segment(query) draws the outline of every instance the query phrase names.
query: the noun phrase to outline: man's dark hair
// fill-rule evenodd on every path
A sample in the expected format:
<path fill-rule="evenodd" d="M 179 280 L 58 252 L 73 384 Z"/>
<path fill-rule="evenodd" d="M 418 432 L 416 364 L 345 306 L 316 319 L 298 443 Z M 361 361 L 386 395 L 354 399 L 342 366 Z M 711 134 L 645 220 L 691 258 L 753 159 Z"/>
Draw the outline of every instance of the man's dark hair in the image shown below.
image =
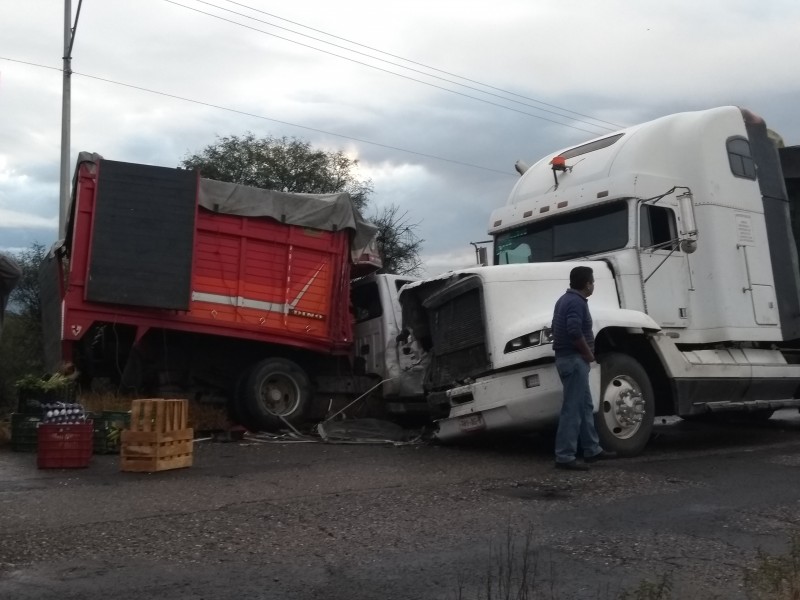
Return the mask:
<path fill-rule="evenodd" d="M 593 272 L 592 268 L 584 266 L 579 266 L 572 269 L 570 273 L 570 288 L 578 290 L 583 290 L 589 282 L 591 282 L 593 278 Z"/>

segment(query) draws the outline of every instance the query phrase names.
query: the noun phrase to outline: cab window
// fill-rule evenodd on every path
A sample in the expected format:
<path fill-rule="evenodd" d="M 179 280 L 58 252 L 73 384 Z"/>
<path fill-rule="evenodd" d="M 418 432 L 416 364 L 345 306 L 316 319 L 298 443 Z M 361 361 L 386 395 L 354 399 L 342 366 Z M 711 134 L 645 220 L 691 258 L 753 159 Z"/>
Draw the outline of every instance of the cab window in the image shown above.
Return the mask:
<path fill-rule="evenodd" d="M 670 208 L 650 205 L 642 205 L 640 209 L 640 246 L 644 248 L 665 249 L 675 250 L 678 246 L 676 221 L 674 213 Z"/>

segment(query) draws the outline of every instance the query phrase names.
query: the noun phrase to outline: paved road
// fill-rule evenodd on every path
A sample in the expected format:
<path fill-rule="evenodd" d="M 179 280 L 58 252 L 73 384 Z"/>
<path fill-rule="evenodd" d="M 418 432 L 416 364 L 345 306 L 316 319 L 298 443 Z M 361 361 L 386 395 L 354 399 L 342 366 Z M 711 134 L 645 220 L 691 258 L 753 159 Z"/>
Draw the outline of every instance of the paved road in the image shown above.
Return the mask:
<path fill-rule="evenodd" d="M 155 474 L 121 473 L 115 456 L 97 456 L 88 470 L 37 471 L 34 456 L 0 451 L 0 598 L 19 599 L 309 599 L 438 599 L 486 597 L 486 574 L 507 563 L 507 540 L 512 540 L 511 560 L 518 573 L 525 555 L 540 598 L 612 599 L 644 580 L 670 576 L 674 598 L 743 598 L 742 568 L 755 564 L 755 551 L 782 552 L 792 529 L 800 526 L 800 418 L 796 411 L 783 411 L 764 424 L 753 426 L 712 426 L 681 422 L 659 425 L 647 451 L 640 457 L 603 463 L 584 474 L 559 471 L 552 468 L 551 441 L 543 437 L 494 441 L 465 447 L 238 443 L 198 443 L 193 468 Z"/>

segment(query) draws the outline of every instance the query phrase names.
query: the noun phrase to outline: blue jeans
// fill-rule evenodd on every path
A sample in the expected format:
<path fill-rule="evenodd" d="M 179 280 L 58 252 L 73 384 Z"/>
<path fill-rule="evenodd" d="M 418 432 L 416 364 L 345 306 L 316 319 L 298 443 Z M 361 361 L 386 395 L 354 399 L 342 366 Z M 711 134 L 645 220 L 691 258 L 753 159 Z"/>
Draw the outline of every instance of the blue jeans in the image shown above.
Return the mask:
<path fill-rule="evenodd" d="M 579 443 L 585 457 L 595 456 L 602 451 L 593 418 L 593 406 L 589 384 L 590 365 L 578 354 L 556 358 L 556 366 L 564 388 L 564 395 L 555 444 L 555 452 L 556 462 L 570 462 L 575 461 Z"/>

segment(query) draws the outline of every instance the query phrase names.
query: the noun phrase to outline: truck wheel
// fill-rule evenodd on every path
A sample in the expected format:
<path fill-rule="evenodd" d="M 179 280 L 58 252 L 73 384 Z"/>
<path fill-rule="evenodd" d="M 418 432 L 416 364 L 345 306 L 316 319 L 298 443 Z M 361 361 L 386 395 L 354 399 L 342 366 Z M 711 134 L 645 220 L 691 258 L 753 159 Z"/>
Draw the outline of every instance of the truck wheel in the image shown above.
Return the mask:
<path fill-rule="evenodd" d="M 260 429 L 271 431 L 286 427 L 286 421 L 295 426 L 302 421 L 311 400 L 311 388 L 309 380 L 304 371 L 292 361 L 281 358 L 271 358 L 258 363 L 250 373 L 244 391 L 244 402 L 249 415 Z"/>
<path fill-rule="evenodd" d="M 603 448 L 625 456 L 632 456 L 640 453 L 648 442 L 653 428 L 655 408 L 654 395 L 649 378 L 639 362 L 624 354 L 610 353 L 598 358 L 601 370 L 600 406 L 595 418 L 596 427 Z"/>

